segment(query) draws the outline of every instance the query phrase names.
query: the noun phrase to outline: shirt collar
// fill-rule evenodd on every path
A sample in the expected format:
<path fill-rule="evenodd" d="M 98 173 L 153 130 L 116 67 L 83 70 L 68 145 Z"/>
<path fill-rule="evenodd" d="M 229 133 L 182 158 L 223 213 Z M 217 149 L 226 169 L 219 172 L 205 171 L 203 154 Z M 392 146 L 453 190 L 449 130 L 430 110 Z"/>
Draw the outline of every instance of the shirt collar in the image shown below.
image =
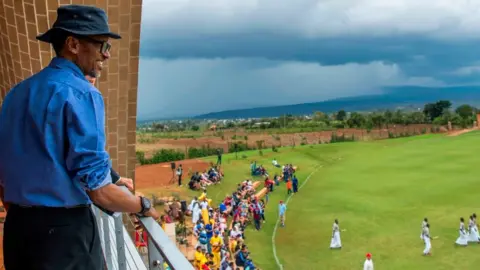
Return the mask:
<path fill-rule="evenodd" d="M 75 76 L 87 81 L 84 74 L 76 64 L 69 60 L 61 57 L 54 57 L 51 61 L 49 65 L 49 67 L 61 69 L 66 69 L 71 71 Z"/>

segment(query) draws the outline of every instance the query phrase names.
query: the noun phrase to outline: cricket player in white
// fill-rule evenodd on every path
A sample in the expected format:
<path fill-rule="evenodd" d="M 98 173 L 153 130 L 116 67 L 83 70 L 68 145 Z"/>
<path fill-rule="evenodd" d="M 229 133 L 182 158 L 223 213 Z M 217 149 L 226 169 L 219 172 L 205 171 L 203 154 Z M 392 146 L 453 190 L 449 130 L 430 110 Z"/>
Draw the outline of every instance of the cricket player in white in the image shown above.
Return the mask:
<path fill-rule="evenodd" d="M 422 222 L 422 227 L 420 237 L 421 240 L 424 240 L 423 234 L 425 226 L 426 226 L 428 222 L 428 218 L 427 220 L 426 216 Z"/>
<path fill-rule="evenodd" d="M 466 229 L 465 231 L 464 219 L 462 216 L 460 219 L 459 236 L 456 241 L 455 243 L 460 246 L 462 246 L 466 247 L 468 244 L 468 239 Z"/>
<path fill-rule="evenodd" d="M 468 242 L 480 243 L 479 242 L 479 234 L 477 229 L 476 226 L 473 216 L 470 216 L 469 221 L 469 227 Z"/>
<path fill-rule="evenodd" d="M 371 258 L 372 257 L 371 253 L 367 253 L 366 256 L 366 261 L 365 259 L 363 270 L 374 270 L 373 261 Z"/>
<path fill-rule="evenodd" d="M 479 240 L 480 238 L 480 234 L 478 228 L 478 226 L 476 220 L 476 215 L 474 212 L 472 215 L 473 219 L 474 227 L 476 231 L 479 235 Z"/>
<path fill-rule="evenodd" d="M 423 237 L 425 245 L 425 248 L 423 252 L 423 255 L 431 255 L 431 238 L 429 229 L 430 227 L 428 223 L 427 223 L 423 230 Z"/>
<path fill-rule="evenodd" d="M 337 219 L 334 220 L 332 231 L 332 237 L 330 247 L 332 249 L 340 248 L 341 250 L 342 244 L 341 246 L 340 230 L 339 223 Z"/>

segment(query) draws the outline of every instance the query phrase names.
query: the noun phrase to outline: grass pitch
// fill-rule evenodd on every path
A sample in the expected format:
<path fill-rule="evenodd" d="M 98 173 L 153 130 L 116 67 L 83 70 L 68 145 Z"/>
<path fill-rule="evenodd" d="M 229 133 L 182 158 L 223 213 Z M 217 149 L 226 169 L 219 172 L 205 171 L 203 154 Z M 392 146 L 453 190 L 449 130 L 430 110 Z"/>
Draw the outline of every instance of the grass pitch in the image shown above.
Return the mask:
<path fill-rule="evenodd" d="M 280 149 L 278 153 L 267 151 L 260 157 L 256 151 L 246 153 L 247 158 L 235 160 L 233 155 L 226 155 L 224 169 L 227 175 L 223 184 L 210 188 L 209 195 L 217 202 L 233 190 L 238 182 L 249 176 L 249 162 L 256 159 L 258 164 L 264 164 L 271 174 L 279 170 L 270 165 L 273 156 L 280 162 L 292 163 L 300 167 L 297 176 L 302 186 L 307 176 L 318 166 L 322 166 L 290 201 L 288 205 L 286 227 L 278 228 L 275 239 L 277 255 L 284 269 L 362 269 L 366 252 L 372 252 L 375 269 L 401 270 L 448 269 L 477 269 L 480 262 L 480 245 L 472 244 L 465 248 L 455 247 L 454 243 L 458 235 L 459 217 L 464 217 L 468 226 L 468 218 L 473 212 L 480 214 L 479 180 L 480 156 L 478 152 L 480 143 L 480 132 L 474 132 L 455 137 L 432 135 L 370 142 L 307 146 Z M 260 232 L 247 229 L 247 242 L 255 263 L 263 269 L 279 269 L 273 254 L 272 237 L 277 217 L 278 200 L 287 199 L 285 185 L 281 184 L 271 195 L 266 214 L 267 221 Z M 432 236 L 439 236 L 432 243 L 432 257 L 422 257 L 424 243 L 419 239 L 423 217 L 428 217 Z M 341 229 L 348 229 L 341 233 L 343 250 L 330 250 L 331 227 L 335 218 L 339 219 Z"/>

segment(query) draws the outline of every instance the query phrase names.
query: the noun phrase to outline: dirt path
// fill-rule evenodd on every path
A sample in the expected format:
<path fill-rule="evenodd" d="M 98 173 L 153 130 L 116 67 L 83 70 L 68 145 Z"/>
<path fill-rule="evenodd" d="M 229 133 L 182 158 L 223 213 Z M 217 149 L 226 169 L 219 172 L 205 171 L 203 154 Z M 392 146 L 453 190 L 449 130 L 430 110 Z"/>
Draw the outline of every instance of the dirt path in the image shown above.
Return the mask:
<path fill-rule="evenodd" d="M 477 126 L 476 128 L 466 129 L 453 131 L 447 134 L 449 135 L 446 136 L 457 136 L 470 132 L 477 130 L 479 130 L 479 129 Z"/>

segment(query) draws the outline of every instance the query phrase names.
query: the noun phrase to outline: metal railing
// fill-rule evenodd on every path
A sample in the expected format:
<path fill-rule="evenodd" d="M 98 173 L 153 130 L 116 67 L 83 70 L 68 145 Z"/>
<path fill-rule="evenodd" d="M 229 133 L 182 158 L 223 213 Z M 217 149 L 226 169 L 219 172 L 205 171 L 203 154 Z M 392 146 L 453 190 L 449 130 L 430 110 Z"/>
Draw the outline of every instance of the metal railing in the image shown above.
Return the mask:
<path fill-rule="evenodd" d="M 146 263 L 142 257 L 123 223 L 122 215 L 118 214 L 113 216 L 108 215 L 96 207 L 92 206 L 97 222 L 106 264 L 107 270 L 144 270 L 157 269 L 166 270 L 164 266 L 166 262 L 170 270 L 194 270 L 193 266 L 178 248 L 174 242 L 172 242 L 168 236 L 154 219 L 149 217 L 139 218 L 139 223 L 147 233 L 148 237 L 147 244 L 147 251 L 148 255 Z"/>

